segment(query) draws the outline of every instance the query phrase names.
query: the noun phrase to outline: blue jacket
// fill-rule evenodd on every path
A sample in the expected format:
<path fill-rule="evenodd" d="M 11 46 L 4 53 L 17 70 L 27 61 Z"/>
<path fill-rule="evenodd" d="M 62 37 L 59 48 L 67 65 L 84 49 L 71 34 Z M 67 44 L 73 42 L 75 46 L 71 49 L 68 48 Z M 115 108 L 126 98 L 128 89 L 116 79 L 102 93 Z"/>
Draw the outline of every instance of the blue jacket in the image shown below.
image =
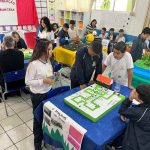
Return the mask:
<path fill-rule="evenodd" d="M 60 45 L 66 45 L 70 43 L 70 37 L 67 31 L 66 33 L 63 29 L 63 27 L 58 34 L 58 36 L 60 40 Z M 68 38 L 68 40 L 65 39 Z"/>
<path fill-rule="evenodd" d="M 91 57 L 88 53 L 87 47 L 84 47 L 82 48 L 81 49 L 77 51 L 76 56 L 76 60 L 74 65 L 71 71 L 71 80 L 74 82 L 78 83 L 78 85 L 86 84 L 89 83 L 90 80 L 94 71 L 95 68 L 95 72 L 94 79 L 95 81 L 97 77 L 97 75 L 102 73 L 102 54 L 99 56 Z"/>
<path fill-rule="evenodd" d="M 139 35 L 138 38 L 133 41 L 133 44 L 131 50 L 131 54 L 134 62 L 137 60 L 142 58 L 143 48 L 144 48 L 145 40 L 141 38 L 141 35 Z"/>
<path fill-rule="evenodd" d="M 123 103 L 119 111 L 119 113 L 129 119 L 129 123 L 128 123 L 123 142 L 123 150 L 149 150 L 150 148 L 150 105 L 142 104 L 135 106 L 131 106 L 132 102 L 128 99 L 126 99 Z"/>

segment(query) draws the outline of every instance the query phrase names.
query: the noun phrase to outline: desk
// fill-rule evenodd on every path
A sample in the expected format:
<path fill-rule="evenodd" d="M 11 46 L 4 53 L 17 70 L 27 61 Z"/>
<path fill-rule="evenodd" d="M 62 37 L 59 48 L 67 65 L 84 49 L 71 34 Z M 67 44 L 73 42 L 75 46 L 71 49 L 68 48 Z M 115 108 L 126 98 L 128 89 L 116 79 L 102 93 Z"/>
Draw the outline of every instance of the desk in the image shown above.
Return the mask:
<path fill-rule="evenodd" d="M 82 150 L 102 150 L 102 147 L 107 143 L 111 141 L 121 134 L 125 128 L 126 124 L 121 121 L 119 116 L 118 111 L 120 107 L 120 105 L 114 109 L 109 113 L 105 116 L 95 123 L 94 123 L 76 111 L 64 103 L 64 98 L 80 90 L 78 89 L 80 88 L 76 88 L 59 95 L 47 100 L 47 101 L 42 102 L 38 108 L 35 113 L 36 116 L 40 116 L 41 115 L 43 111 L 42 109 L 45 102 L 49 101 L 53 103 L 53 104 L 65 113 L 79 124 L 84 127 L 87 131 L 83 139 L 82 146 Z M 59 145 L 58 142 L 54 141 L 51 139 L 50 139 L 48 135 L 44 134 L 44 141 L 47 145 L 48 144 L 52 145 L 56 147 Z M 121 89 L 121 94 L 125 95 L 126 97 L 129 95 L 130 91 L 127 87 L 122 86 Z"/>
<path fill-rule="evenodd" d="M 54 59 L 58 62 L 69 66 L 72 67 L 75 61 L 76 53 L 76 51 L 72 51 L 62 47 L 56 47 L 53 52 L 54 52 Z M 107 52 L 106 48 L 103 48 L 103 52 L 106 53 L 107 53 L 106 50 Z"/>
<path fill-rule="evenodd" d="M 54 58 L 57 62 L 71 66 L 73 66 L 73 65 L 75 61 L 76 51 L 72 51 L 64 48 L 62 47 L 56 47 L 53 52 L 54 52 Z"/>

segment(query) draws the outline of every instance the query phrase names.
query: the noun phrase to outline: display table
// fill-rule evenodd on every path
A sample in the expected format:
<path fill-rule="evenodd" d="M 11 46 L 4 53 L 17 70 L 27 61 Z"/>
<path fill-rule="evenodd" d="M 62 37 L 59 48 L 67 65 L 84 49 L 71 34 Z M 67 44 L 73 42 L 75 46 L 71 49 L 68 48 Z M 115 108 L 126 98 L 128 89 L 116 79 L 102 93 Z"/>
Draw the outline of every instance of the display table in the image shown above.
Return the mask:
<path fill-rule="evenodd" d="M 118 113 L 118 111 L 120 107 L 120 105 L 118 106 L 103 117 L 95 123 L 85 117 L 69 106 L 64 103 L 64 98 L 80 90 L 78 89 L 80 88 L 77 88 L 73 89 L 64 93 L 42 102 L 36 110 L 35 115 L 35 116 L 39 117 L 43 112 L 43 105 L 48 101 L 49 101 L 70 117 L 80 125 L 87 130 L 87 131 L 83 139 L 82 145 L 81 148 L 83 150 L 102 150 L 103 146 L 113 140 L 122 133 L 125 128 L 126 125 L 127 124 L 122 122 Z M 52 145 L 56 147 L 62 148 L 60 143 L 51 139 L 48 135 L 44 133 L 44 142 L 47 144 Z M 122 94 L 127 97 L 128 95 L 129 97 L 130 90 L 126 87 L 122 86 L 121 89 L 121 94 Z M 114 85 L 113 88 L 114 90 Z M 41 121 L 42 123 L 42 118 Z"/>
<path fill-rule="evenodd" d="M 33 50 L 31 49 L 21 49 L 22 53 L 23 51 L 24 56 L 24 60 L 27 60 L 31 58 L 33 53 Z"/>
<path fill-rule="evenodd" d="M 53 52 L 54 54 L 54 59 L 58 62 L 69 66 L 72 67 L 75 61 L 76 54 L 76 50 L 70 50 L 66 48 L 64 48 L 60 46 L 61 47 L 56 47 Z M 103 52 L 106 53 L 107 49 L 106 51 L 106 48 L 103 48 Z"/>
<path fill-rule="evenodd" d="M 132 84 L 134 88 L 135 86 L 135 88 L 140 84 L 150 84 L 150 67 L 149 67 L 145 65 L 143 60 L 139 60 L 134 63 L 133 78 Z"/>
<path fill-rule="evenodd" d="M 64 48 L 62 47 L 56 47 L 53 52 L 54 54 L 54 59 L 58 62 L 69 66 L 73 66 L 73 65 L 75 61 L 76 51 L 72 51 Z"/>

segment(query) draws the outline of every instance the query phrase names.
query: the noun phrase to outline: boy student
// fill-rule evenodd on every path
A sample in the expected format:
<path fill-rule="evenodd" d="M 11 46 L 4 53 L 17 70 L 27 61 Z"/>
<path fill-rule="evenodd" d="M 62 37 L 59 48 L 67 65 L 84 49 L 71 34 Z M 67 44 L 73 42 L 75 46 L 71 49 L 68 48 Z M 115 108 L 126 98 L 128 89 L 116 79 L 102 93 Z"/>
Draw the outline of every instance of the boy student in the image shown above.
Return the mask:
<path fill-rule="evenodd" d="M 145 27 L 142 32 L 138 37 L 138 38 L 133 41 L 132 49 L 131 50 L 131 54 L 134 62 L 139 59 L 141 59 L 143 51 L 145 45 L 145 41 L 150 35 L 150 28 L 146 27 Z"/>
<path fill-rule="evenodd" d="M 115 41 L 116 42 L 120 42 L 121 41 L 125 42 L 125 37 L 123 36 L 124 32 L 124 31 L 125 30 L 121 29 L 120 28 L 119 33 L 116 38 Z"/>
<path fill-rule="evenodd" d="M 101 33 L 99 37 L 102 39 L 107 39 L 108 35 L 106 32 L 106 28 L 104 26 L 101 31 Z"/>
<path fill-rule="evenodd" d="M 103 65 L 103 71 L 105 70 L 107 66 L 110 66 L 111 70 L 111 77 L 114 81 L 115 83 L 119 77 L 121 81 L 120 82 L 121 85 L 127 86 L 132 89 L 134 88 L 131 85 L 132 80 L 132 76 L 133 72 L 132 73 L 133 65 L 133 61 L 131 56 L 130 53 L 126 52 L 126 47 L 125 43 L 121 41 L 121 42 L 115 44 L 114 47 L 113 53 L 112 51 L 107 57 Z"/>
<path fill-rule="evenodd" d="M 102 47 L 101 42 L 97 41 L 92 41 L 89 46 L 81 48 L 81 49 L 77 51 L 76 56 L 75 64 L 74 65 L 71 71 L 71 88 L 74 88 L 80 86 L 81 90 L 82 88 L 83 90 L 90 81 L 92 82 L 96 80 L 97 76 L 97 75 L 102 73 Z"/>
<path fill-rule="evenodd" d="M 137 90 L 133 90 L 130 95 L 129 98 L 124 101 L 119 111 L 121 118 L 122 121 L 126 121 L 126 119 L 129 119 L 129 122 L 126 129 L 124 137 L 122 146 L 123 150 L 149 150 L 150 148 L 150 85 L 140 85 L 135 89 Z M 135 100 L 140 104 L 132 107 L 132 101 Z"/>
<path fill-rule="evenodd" d="M 68 33 L 69 26 L 66 22 L 63 26 L 63 27 L 58 34 L 58 36 L 60 39 L 60 45 L 66 45 L 70 43 L 71 41 L 70 37 Z"/>
<path fill-rule="evenodd" d="M 70 37 L 73 41 L 79 41 L 78 31 L 76 27 L 75 26 L 75 21 L 74 20 L 70 20 L 69 29 L 68 28 L 68 33 Z"/>

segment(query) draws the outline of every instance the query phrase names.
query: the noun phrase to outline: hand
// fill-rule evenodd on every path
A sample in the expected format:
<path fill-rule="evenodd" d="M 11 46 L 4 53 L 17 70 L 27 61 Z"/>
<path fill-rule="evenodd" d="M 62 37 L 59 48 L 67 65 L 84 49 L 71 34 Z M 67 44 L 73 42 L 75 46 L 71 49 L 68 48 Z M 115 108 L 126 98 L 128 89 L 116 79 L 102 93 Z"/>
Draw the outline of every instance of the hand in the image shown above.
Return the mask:
<path fill-rule="evenodd" d="M 125 122 L 127 118 L 124 116 L 122 115 L 120 116 L 122 121 Z"/>
<path fill-rule="evenodd" d="M 128 85 L 128 88 L 132 90 L 136 89 L 131 85 Z"/>
<path fill-rule="evenodd" d="M 92 80 L 90 80 L 89 83 L 89 85 L 94 84 L 96 82 Z"/>
<path fill-rule="evenodd" d="M 130 101 L 134 101 L 132 100 L 135 99 L 136 90 L 135 89 L 131 91 L 129 98 Z"/>
<path fill-rule="evenodd" d="M 86 85 L 84 84 L 82 85 L 80 85 L 80 89 L 82 90 L 82 89 L 86 88 Z"/>
<path fill-rule="evenodd" d="M 46 84 L 53 84 L 55 82 L 51 79 L 47 78 L 43 80 L 43 83 Z"/>

